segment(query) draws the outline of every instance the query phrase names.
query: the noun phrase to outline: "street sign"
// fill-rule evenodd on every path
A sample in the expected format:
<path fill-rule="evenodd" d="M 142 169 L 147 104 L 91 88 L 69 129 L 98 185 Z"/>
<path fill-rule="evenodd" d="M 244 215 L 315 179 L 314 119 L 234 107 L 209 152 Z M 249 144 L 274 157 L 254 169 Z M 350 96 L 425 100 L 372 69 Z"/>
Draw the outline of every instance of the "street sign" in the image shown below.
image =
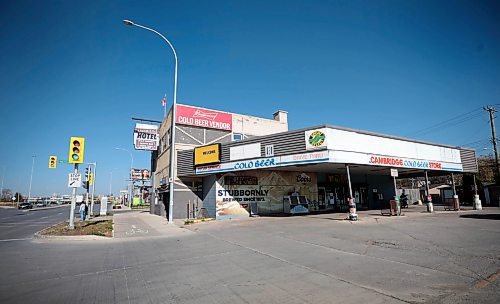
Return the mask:
<path fill-rule="evenodd" d="M 66 164 L 69 162 L 66 160 L 58 160 L 58 163 L 62 164 Z"/>
<path fill-rule="evenodd" d="M 398 177 L 398 170 L 396 169 L 391 169 L 391 177 Z"/>
<path fill-rule="evenodd" d="M 81 187 L 82 185 L 82 175 L 78 173 L 69 173 L 68 178 L 68 187 L 75 188 Z"/>

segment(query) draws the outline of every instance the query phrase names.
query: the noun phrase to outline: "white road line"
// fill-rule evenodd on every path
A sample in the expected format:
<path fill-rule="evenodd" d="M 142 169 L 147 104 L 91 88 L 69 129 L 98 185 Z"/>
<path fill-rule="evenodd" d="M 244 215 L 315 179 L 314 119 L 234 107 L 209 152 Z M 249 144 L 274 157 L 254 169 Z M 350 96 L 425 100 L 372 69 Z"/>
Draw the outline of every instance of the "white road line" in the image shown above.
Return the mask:
<path fill-rule="evenodd" d="M 0 240 L 0 242 L 6 242 L 15 241 L 19 241 L 32 240 L 32 238 L 20 238 L 18 239 L 6 239 Z"/>

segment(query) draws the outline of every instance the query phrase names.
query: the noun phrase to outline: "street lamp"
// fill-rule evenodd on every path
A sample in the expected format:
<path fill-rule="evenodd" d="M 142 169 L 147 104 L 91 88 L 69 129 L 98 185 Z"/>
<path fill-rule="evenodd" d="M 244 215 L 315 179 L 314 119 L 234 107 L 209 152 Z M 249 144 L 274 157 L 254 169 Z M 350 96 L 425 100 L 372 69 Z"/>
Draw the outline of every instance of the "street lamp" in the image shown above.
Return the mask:
<path fill-rule="evenodd" d="M 30 201 L 31 197 L 32 181 L 33 174 L 34 168 L 34 166 L 36 155 L 33 155 L 32 158 L 32 165 L 30 179 L 29 191 L 28 198 L 28 204 Z"/>
<path fill-rule="evenodd" d="M 131 152 L 129 150 L 121 148 L 116 147 L 115 149 L 125 151 L 129 153 L 131 158 L 131 163 L 129 173 L 130 182 L 129 203 L 129 207 L 131 206 L 131 202 L 133 193 L 133 183 L 131 173 L 132 175 L 133 163 L 133 156 Z"/>
<path fill-rule="evenodd" d="M 176 106 L 177 84 L 177 80 L 178 60 L 176 52 L 173 46 L 167 38 L 157 31 L 153 29 L 140 25 L 128 20 L 123 20 L 123 23 L 128 26 L 135 26 L 152 32 L 156 34 L 162 38 L 170 47 L 172 49 L 175 60 L 174 79 L 174 94 L 172 110 L 171 127 L 171 139 L 170 154 L 169 177 L 169 186 L 170 192 L 169 199 L 168 222 L 173 224 L 173 212 L 174 190 L 174 175 L 175 153 L 175 131 L 176 121 L 175 123 L 176 115 Z"/>

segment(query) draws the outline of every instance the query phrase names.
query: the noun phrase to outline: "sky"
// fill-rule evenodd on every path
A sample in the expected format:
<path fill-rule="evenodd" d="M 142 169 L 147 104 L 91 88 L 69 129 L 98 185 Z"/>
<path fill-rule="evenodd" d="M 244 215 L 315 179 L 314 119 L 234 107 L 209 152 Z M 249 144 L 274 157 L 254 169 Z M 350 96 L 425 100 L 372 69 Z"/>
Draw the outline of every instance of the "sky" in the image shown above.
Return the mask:
<path fill-rule="evenodd" d="M 150 152 L 133 150 L 133 117 L 159 120 L 163 118 L 162 98 L 166 93 L 168 106 L 173 100 L 174 57 L 171 50 L 161 38 L 140 28 L 125 26 L 121 20 L 127 19 L 162 32 L 175 47 L 179 58 L 177 103 L 268 118 L 278 109 L 288 111 L 289 130 L 327 124 L 457 146 L 470 146 L 480 155 L 491 153 L 489 117 L 482 107 L 489 104 L 500 109 L 500 2 L 496 1 L 192 1 L 4 1 L 0 2 L 0 128 L 0 172 L 4 187 L 28 195 L 33 156 L 35 160 L 31 195 L 71 194 L 66 182 L 73 166 L 59 164 L 57 169 L 48 169 L 48 159 L 51 154 L 67 160 L 70 136 L 85 136 L 85 162 L 97 162 L 96 194 L 115 193 L 126 187 L 131 154 L 116 147 L 131 151 L 135 168 L 149 168 Z"/>

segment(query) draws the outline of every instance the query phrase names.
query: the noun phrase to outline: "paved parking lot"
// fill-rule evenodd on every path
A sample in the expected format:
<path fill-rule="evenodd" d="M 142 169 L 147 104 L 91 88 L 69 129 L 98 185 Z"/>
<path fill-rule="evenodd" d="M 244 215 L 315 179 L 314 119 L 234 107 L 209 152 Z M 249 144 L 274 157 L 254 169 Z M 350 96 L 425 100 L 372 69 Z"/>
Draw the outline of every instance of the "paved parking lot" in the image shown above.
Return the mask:
<path fill-rule="evenodd" d="M 127 215 L 128 219 L 121 222 L 124 231 L 135 226 L 134 236 L 127 235 L 107 241 L 56 241 L 44 240 L 12 242 L 0 244 L 0 269 L 0 303 L 34 302 L 41 303 L 216 303 L 488 303 L 497 303 L 499 298 L 500 264 L 500 244 L 498 240 L 500 229 L 500 210 L 497 208 L 479 212 L 475 211 L 424 213 L 425 207 L 412 207 L 404 217 L 383 217 L 376 211 L 360 212 L 361 220 L 355 223 L 343 220 L 344 214 L 328 214 L 288 217 L 267 217 L 219 221 L 163 229 L 166 220 L 138 212 Z"/>

